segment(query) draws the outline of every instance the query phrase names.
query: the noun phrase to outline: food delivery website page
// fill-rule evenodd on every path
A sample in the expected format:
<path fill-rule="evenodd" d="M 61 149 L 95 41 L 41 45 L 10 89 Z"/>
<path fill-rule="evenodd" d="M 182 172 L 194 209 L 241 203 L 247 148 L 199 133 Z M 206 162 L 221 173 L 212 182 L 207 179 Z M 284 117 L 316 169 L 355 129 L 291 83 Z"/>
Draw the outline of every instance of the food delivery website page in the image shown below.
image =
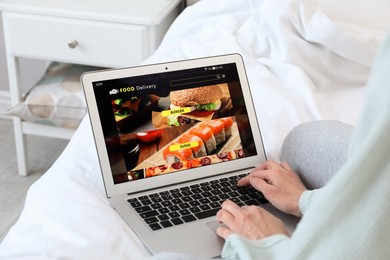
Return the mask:
<path fill-rule="evenodd" d="M 94 82 L 93 85 L 112 173 L 115 184 L 153 177 L 185 170 L 238 159 L 255 155 L 256 151 L 242 91 L 236 66 L 232 63 L 177 71 L 171 71 L 149 75 Z"/>

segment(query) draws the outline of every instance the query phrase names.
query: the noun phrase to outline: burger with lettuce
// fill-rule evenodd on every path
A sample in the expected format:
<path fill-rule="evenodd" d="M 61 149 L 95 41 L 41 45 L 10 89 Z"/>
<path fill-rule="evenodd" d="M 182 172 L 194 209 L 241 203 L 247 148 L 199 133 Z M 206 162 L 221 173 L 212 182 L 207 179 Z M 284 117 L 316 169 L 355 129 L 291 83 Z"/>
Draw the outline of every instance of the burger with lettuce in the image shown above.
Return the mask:
<path fill-rule="evenodd" d="M 181 109 L 186 112 L 180 113 L 174 113 L 168 116 L 168 125 L 172 126 L 176 126 L 193 123 L 200 121 L 204 121 L 209 120 L 213 117 L 214 113 L 220 109 L 221 105 L 221 98 L 223 97 L 223 93 L 221 89 L 218 85 L 211 85 L 202 87 L 172 91 L 170 94 L 170 103 L 171 101 L 170 110 L 173 111 L 180 111 Z"/>

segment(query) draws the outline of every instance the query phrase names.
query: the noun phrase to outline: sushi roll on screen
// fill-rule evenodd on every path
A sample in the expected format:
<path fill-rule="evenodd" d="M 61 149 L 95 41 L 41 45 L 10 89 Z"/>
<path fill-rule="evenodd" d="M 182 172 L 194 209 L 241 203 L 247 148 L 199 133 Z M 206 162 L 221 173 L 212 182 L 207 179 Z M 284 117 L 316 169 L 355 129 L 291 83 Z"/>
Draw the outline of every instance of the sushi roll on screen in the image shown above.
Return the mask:
<path fill-rule="evenodd" d="M 197 144 L 197 146 L 191 146 L 191 148 L 193 152 L 194 157 L 196 158 L 204 156 L 208 155 L 207 154 L 205 146 L 203 140 L 199 137 L 195 135 L 188 134 L 184 134 L 183 137 L 182 135 L 178 141 L 178 143 L 189 143 L 196 142 Z"/>
<path fill-rule="evenodd" d="M 208 154 L 212 154 L 212 153 L 217 147 L 215 138 L 213 133 L 211 129 L 210 128 L 205 126 L 203 127 L 202 127 L 197 126 L 191 129 L 190 128 L 189 134 L 194 135 L 199 137 L 203 140 L 207 153 Z"/>
<path fill-rule="evenodd" d="M 212 131 L 214 135 L 216 142 L 216 144 L 217 146 L 225 142 L 226 140 L 226 134 L 223 122 L 218 120 L 210 120 L 212 121 L 203 122 L 200 127 L 209 127 Z"/>
<path fill-rule="evenodd" d="M 176 142 L 175 143 L 167 147 L 163 150 L 163 157 L 167 164 L 171 164 L 177 162 L 181 162 L 193 159 L 194 158 L 192 149 L 182 149 L 174 150 L 172 151 L 171 147 L 176 144 L 181 144 Z"/>
<path fill-rule="evenodd" d="M 231 129 L 234 123 L 233 119 L 231 118 L 233 117 L 225 117 L 227 118 L 222 118 L 218 119 L 218 120 L 223 122 L 224 124 L 225 131 L 226 135 L 226 139 L 228 139 L 232 134 L 232 129 Z"/>

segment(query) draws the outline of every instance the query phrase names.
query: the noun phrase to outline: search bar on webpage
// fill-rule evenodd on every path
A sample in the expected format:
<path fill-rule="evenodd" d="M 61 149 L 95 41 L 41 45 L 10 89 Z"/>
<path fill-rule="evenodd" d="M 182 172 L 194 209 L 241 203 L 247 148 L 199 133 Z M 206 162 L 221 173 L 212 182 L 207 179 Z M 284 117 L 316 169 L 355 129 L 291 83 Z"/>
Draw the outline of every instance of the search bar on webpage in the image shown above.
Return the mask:
<path fill-rule="evenodd" d="M 214 75 L 209 75 L 196 77 L 183 79 L 173 80 L 170 81 L 171 86 L 181 86 L 188 85 L 196 83 L 201 83 L 205 82 L 217 81 L 225 78 L 225 74 L 212 74 Z"/>

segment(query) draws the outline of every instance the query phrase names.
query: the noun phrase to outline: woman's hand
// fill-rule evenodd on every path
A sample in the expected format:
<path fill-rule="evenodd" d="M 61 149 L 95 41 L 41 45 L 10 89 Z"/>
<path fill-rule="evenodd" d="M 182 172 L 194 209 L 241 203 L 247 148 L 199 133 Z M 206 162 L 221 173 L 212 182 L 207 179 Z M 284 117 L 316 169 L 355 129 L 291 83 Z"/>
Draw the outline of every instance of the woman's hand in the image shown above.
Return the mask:
<path fill-rule="evenodd" d="M 246 206 L 240 207 L 230 200 L 226 200 L 222 205 L 222 209 L 217 214 L 217 220 L 226 225 L 217 229 L 217 234 L 225 239 L 232 234 L 238 234 L 245 238 L 252 240 L 259 240 L 273 235 L 280 234 L 290 235 L 289 234 L 283 222 L 261 207 L 255 206 Z"/>
<path fill-rule="evenodd" d="M 238 186 L 246 186 L 251 185 L 256 189 L 263 193 L 263 194 L 267 200 L 280 210 L 286 213 L 300 217 L 302 216 L 299 206 L 299 200 L 301 195 L 306 189 L 296 173 L 291 169 L 287 163 L 281 163 L 279 164 L 273 161 L 267 161 L 257 167 L 247 176 L 238 181 Z"/>

